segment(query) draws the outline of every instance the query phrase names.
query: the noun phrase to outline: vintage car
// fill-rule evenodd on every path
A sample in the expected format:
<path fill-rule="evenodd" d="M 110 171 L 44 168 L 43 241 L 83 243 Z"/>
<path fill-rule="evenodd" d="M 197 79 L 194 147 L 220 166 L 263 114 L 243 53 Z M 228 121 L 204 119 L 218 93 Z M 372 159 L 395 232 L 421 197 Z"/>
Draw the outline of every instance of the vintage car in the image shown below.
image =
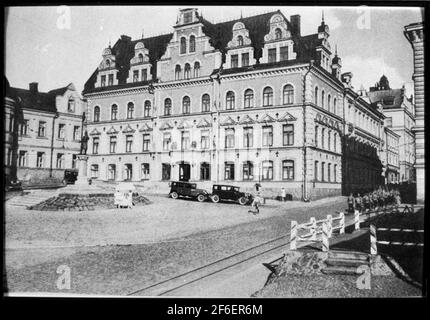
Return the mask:
<path fill-rule="evenodd" d="M 5 187 L 5 191 L 22 191 L 22 185 L 21 181 L 14 179 L 16 180 L 6 180 Z"/>
<path fill-rule="evenodd" d="M 225 200 L 236 201 L 242 205 L 250 204 L 253 199 L 252 195 L 248 193 L 241 192 L 239 187 L 235 186 L 225 185 L 213 185 L 212 193 L 210 197 L 213 202 L 217 203 L 221 200 Z"/>
<path fill-rule="evenodd" d="M 195 183 L 182 182 L 177 182 L 175 181 L 170 183 L 170 188 L 169 197 L 174 198 L 172 199 L 177 199 L 180 197 L 184 197 L 196 199 L 200 202 L 201 202 L 205 201 L 208 197 L 209 195 L 207 191 L 202 189 L 197 189 L 197 187 Z"/>
<path fill-rule="evenodd" d="M 63 184 L 65 185 L 70 184 L 74 184 L 77 179 L 78 173 L 78 171 L 76 170 L 66 170 L 64 171 L 64 175 Z"/>

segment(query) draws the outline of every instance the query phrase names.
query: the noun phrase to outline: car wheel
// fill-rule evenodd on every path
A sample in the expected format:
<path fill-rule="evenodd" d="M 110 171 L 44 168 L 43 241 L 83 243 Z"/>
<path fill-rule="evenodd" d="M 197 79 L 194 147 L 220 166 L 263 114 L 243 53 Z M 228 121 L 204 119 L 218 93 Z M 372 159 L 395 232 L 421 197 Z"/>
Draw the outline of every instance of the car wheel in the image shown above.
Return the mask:
<path fill-rule="evenodd" d="M 172 191 L 171 196 L 173 199 L 178 199 L 179 196 L 177 192 L 173 192 Z"/>
<path fill-rule="evenodd" d="M 197 196 L 197 200 L 200 202 L 201 202 L 205 201 L 206 197 L 202 194 L 200 194 Z"/>
<path fill-rule="evenodd" d="M 220 199 L 218 195 L 213 195 L 211 198 L 212 202 L 217 203 L 221 200 Z"/>
<path fill-rule="evenodd" d="M 240 197 L 238 201 L 240 205 L 246 205 L 247 201 L 248 203 L 247 198 L 244 197 Z"/>

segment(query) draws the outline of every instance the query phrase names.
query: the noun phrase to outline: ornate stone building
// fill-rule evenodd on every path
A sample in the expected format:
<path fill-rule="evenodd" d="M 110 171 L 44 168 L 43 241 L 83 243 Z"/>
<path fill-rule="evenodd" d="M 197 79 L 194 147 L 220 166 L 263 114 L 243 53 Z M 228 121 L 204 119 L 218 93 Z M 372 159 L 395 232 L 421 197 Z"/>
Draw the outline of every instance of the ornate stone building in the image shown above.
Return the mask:
<path fill-rule="evenodd" d="M 214 24 L 206 20 L 194 9 L 180 10 L 171 34 L 134 40 L 124 35 L 112 46 L 103 50 L 101 63 L 85 84 L 84 95 L 88 100 L 88 131 L 91 137 L 89 152 L 89 175 L 97 180 L 142 181 L 150 187 L 166 187 L 169 180 L 197 181 L 201 187 L 210 189 L 213 183 L 225 183 L 237 185 L 250 190 L 257 181 L 261 183 L 267 196 L 278 195 L 282 186 L 298 200 L 341 194 L 343 177 L 348 174 L 343 172 L 342 145 L 347 125 L 353 125 L 357 136 L 368 147 L 356 152 L 377 154 L 382 138 L 383 115 L 357 95 L 342 77 L 340 57 L 332 49 L 329 39 L 330 31 L 324 20 L 316 28 L 316 34 L 301 35 L 300 16 L 296 15 L 288 19 L 279 11 Z M 372 174 L 380 178 L 376 164 L 359 187 L 370 187 Z M 360 118 L 354 118 L 355 112 L 345 123 L 345 107 L 348 103 L 355 110 L 360 110 Z M 362 158 L 363 169 L 368 169 L 372 158 Z"/>
<path fill-rule="evenodd" d="M 404 34 L 412 46 L 414 54 L 414 72 L 412 78 L 414 80 L 415 100 L 415 125 L 412 130 L 415 134 L 416 144 L 416 161 L 415 165 L 416 171 L 417 193 L 417 201 L 423 203 L 425 198 L 425 119 L 424 115 L 425 111 L 425 102 L 424 98 L 425 94 L 424 77 L 424 27 L 422 22 L 411 24 L 405 27 Z"/>
<path fill-rule="evenodd" d="M 80 94 L 76 90 L 72 83 L 65 87 L 52 90 L 46 93 L 38 91 L 38 83 L 30 83 L 29 89 L 23 89 L 11 87 L 6 79 L 5 109 L 5 173 L 6 179 L 18 179 L 22 181 L 24 186 L 29 186 L 42 183 L 59 182 L 63 181 L 65 169 L 74 169 L 76 164 L 76 157 L 80 150 L 80 140 L 82 135 L 83 117 L 84 108 Z"/>
<path fill-rule="evenodd" d="M 415 119 L 413 103 L 413 97 L 406 97 L 404 87 L 400 89 L 391 89 L 387 78 L 383 75 L 380 80 L 375 86 L 370 88 L 368 94 L 372 104 L 381 104 L 385 118 L 385 126 L 390 129 L 399 136 L 399 143 L 398 147 L 399 151 L 399 182 L 415 181 L 414 167 L 415 161 L 415 136 L 411 129 L 415 126 Z"/>

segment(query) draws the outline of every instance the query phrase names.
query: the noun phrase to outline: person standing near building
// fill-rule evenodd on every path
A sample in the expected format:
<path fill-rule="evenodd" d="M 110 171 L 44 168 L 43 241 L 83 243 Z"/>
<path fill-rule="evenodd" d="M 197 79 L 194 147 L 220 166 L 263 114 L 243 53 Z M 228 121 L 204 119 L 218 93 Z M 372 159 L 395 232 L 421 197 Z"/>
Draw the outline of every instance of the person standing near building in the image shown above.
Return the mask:
<path fill-rule="evenodd" d="M 360 212 L 362 212 L 362 199 L 359 193 L 358 193 L 356 198 L 355 199 L 355 208 Z"/>
<path fill-rule="evenodd" d="M 347 201 L 348 201 L 348 211 L 350 214 L 354 213 L 354 206 L 355 208 L 354 204 L 355 200 L 352 193 L 350 193 L 350 194 Z"/>
<path fill-rule="evenodd" d="M 255 210 L 248 210 L 249 213 L 253 213 L 254 215 L 259 214 L 259 207 L 261 204 L 261 195 L 260 191 L 257 191 L 254 196 L 254 197 L 253 201 L 251 205 L 254 209 Z"/>
<path fill-rule="evenodd" d="M 286 200 L 286 189 L 285 191 L 284 187 L 282 187 L 281 192 L 281 198 L 284 203 Z"/>

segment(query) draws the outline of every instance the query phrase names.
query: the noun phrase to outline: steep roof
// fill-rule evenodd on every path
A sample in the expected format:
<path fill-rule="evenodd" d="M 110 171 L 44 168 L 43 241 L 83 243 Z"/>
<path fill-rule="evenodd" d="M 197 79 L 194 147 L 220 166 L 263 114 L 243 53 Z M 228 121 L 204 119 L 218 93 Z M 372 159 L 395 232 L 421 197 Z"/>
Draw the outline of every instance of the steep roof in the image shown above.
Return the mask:
<path fill-rule="evenodd" d="M 405 98 L 404 94 L 403 89 L 392 89 L 390 90 L 384 90 L 372 91 L 368 93 L 370 99 L 372 104 L 375 104 L 379 102 L 381 103 L 384 109 L 391 108 L 400 108 L 403 102 L 404 97 Z"/>
<path fill-rule="evenodd" d="M 315 48 L 322 44 L 322 39 L 318 39 L 318 34 L 303 36 L 299 35 L 300 30 L 295 30 L 295 26 L 283 15 L 281 11 L 277 10 L 271 12 L 214 24 L 199 16 L 199 22 L 203 24 L 202 32 L 210 38 L 209 42 L 216 49 L 223 53 L 223 61 L 225 58 L 225 54 L 228 42 L 232 39 L 232 29 L 234 24 L 238 22 L 242 22 L 248 30 L 251 41 L 254 48 L 254 56 L 257 60 L 261 58 L 264 45 L 264 36 L 270 32 L 270 20 L 275 13 L 281 14 L 284 18 L 292 35 L 295 44 L 294 51 L 298 54 L 295 60 L 271 64 L 258 64 L 253 67 L 239 68 L 232 70 L 223 70 L 222 73 L 229 73 L 240 72 L 250 69 L 255 69 L 279 66 L 290 65 L 296 63 L 308 62 L 312 59 L 317 60 Z M 112 53 L 116 56 L 116 62 L 118 69 L 118 85 L 98 88 L 94 88 L 97 78 L 98 69 L 96 69 L 84 85 L 83 93 L 97 92 L 144 85 L 149 82 L 127 83 L 128 74 L 130 67 L 130 61 L 134 55 L 134 47 L 138 41 L 142 41 L 149 52 L 149 59 L 152 66 L 152 81 L 156 81 L 156 74 L 157 62 L 164 53 L 174 33 L 136 40 L 131 40 L 131 38 L 123 35 L 115 44 L 112 49 Z M 214 70 L 215 73 L 220 70 Z"/>

